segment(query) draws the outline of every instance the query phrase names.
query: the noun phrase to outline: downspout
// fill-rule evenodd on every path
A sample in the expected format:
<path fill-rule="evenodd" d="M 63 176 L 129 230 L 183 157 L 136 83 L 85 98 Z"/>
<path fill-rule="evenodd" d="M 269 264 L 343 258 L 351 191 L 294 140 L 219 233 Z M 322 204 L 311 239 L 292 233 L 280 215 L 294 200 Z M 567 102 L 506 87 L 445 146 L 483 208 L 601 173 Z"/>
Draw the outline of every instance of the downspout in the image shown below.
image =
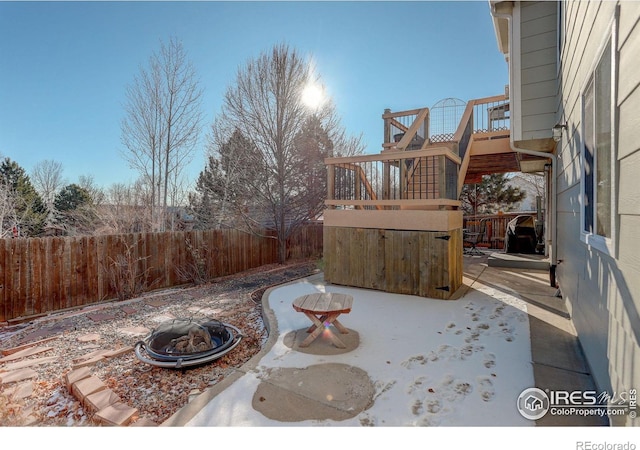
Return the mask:
<path fill-rule="evenodd" d="M 557 239 L 556 219 L 557 211 L 556 199 L 557 193 L 557 156 L 553 153 L 548 153 L 520 147 L 515 145 L 513 133 L 511 131 L 509 141 L 510 147 L 513 152 L 550 159 L 552 167 L 551 180 L 550 208 L 548 220 L 548 224 L 549 230 L 545 233 L 547 237 L 546 246 L 549 252 L 550 268 L 550 281 L 551 287 L 557 287 L 555 281 L 555 270 L 557 265 L 556 258 L 556 251 L 555 247 Z M 491 5 L 491 13 L 493 17 L 507 20 L 508 24 L 509 41 L 508 46 L 508 59 L 510 67 L 513 61 L 513 53 L 512 55 L 513 43 L 512 22 L 513 18 L 512 13 L 499 13 L 496 9 L 497 4 L 492 2 Z M 512 68 L 511 66 L 509 72 L 510 85 L 512 83 Z M 509 90 L 513 93 L 513 88 Z"/>

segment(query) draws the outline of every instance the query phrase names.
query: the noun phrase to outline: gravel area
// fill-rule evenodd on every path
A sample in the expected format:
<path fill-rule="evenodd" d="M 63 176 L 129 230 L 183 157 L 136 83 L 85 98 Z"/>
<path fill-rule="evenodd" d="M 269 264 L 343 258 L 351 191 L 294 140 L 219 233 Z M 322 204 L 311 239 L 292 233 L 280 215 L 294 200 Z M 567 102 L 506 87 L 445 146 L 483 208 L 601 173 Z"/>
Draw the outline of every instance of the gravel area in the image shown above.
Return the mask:
<path fill-rule="evenodd" d="M 87 355 L 100 349 L 113 350 L 134 345 L 162 322 L 173 318 L 216 319 L 230 324 L 241 330 L 243 337 L 237 348 L 222 357 L 202 366 L 186 369 L 169 369 L 153 366 L 139 361 L 131 350 L 88 366 L 92 374 L 98 377 L 128 405 L 138 409 L 138 418 L 161 424 L 188 402 L 190 395 L 195 395 L 222 380 L 258 352 L 268 339 L 262 318 L 260 301 L 265 290 L 269 287 L 310 275 L 318 271 L 316 261 L 299 261 L 281 265 L 265 266 L 198 286 L 160 291 L 127 301 L 104 303 L 74 311 L 52 314 L 28 323 L 0 328 L 0 351 L 54 337 L 38 346 L 51 347 L 48 351 L 15 361 L 0 363 L 0 379 L 19 360 L 49 358 L 41 364 L 30 367 L 37 375 L 19 382 L 0 384 L 0 426 L 97 426 L 90 412 L 85 410 L 76 398 L 69 393 L 64 383 L 64 375 Z"/>

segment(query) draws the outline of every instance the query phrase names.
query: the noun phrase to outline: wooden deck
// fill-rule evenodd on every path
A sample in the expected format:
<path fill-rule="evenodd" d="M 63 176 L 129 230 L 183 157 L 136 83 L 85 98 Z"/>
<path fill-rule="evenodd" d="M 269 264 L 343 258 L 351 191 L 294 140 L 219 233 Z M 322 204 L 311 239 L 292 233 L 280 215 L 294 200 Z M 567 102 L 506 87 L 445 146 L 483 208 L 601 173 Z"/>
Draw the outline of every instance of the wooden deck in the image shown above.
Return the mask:
<path fill-rule="evenodd" d="M 528 157 L 512 151 L 510 144 L 509 100 L 504 94 L 467 102 L 455 132 L 443 131 L 432 137 L 430 133 L 430 110 L 426 108 L 397 112 L 386 110 L 382 117 L 384 124 L 383 150 L 379 154 L 325 159 L 328 169 L 326 209 L 324 215 L 324 254 L 326 280 L 332 283 L 449 300 L 462 283 L 463 221 L 458 198 L 464 184 L 479 181 L 484 174 L 521 170 L 520 163 Z M 546 158 L 526 162 L 543 165 Z"/>

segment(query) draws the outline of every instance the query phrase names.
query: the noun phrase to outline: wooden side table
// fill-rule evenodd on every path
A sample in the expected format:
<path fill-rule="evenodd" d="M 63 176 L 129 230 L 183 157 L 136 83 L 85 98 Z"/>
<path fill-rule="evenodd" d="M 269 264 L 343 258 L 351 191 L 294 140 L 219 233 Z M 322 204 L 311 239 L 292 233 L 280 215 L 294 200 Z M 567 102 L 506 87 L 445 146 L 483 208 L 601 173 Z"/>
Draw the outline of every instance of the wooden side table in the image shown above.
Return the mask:
<path fill-rule="evenodd" d="M 334 345 L 339 348 L 346 348 L 345 344 L 331 331 L 330 326 L 333 325 L 339 330 L 341 334 L 349 334 L 348 330 L 337 320 L 339 316 L 350 312 L 353 301 L 353 297 L 349 295 L 336 293 L 318 293 L 301 296 L 295 299 L 293 303 L 293 308 L 298 312 L 303 312 L 314 324 L 306 331 L 311 334 L 300 344 L 300 347 L 306 347 L 318 337 L 325 330 L 327 330 L 327 335 Z"/>

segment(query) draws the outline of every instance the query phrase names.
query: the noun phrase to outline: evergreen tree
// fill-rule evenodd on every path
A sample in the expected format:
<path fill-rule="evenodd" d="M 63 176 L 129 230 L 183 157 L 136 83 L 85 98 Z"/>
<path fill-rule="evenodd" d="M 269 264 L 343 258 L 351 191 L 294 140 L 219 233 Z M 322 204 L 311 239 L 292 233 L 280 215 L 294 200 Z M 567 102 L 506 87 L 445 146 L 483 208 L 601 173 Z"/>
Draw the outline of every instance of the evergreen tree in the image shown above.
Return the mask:
<path fill-rule="evenodd" d="M 54 202 L 55 209 L 59 212 L 66 212 L 75 210 L 82 206 L 90 205 L 92 200 L 89 193 L 86 189 L 82 188 L 76 184 L 71 184 L 64 187 L 56 196 Z"/>
<path fill-rule="evenodd" d="M 250 192 L 247 188 L 247 177 L 258 176 L 246 164 L 247 155 L 252 152 L 253 144 L 236 129 L 229 140 L 216 149 L 212 149 L 207 161 L 207 165 L 199 175 L 195 188 L 196 192 L 189 195 L 189 202 L 191 211 L 196 218 L 196 227 L 200 229 L 217 228 L 234 220 L 234 215 L 232 210 L 229 206 L 233 204 L 244 204 L 247 196 L 250 196 Z M 242 170 L 238 170 L 241 164 L 246 167 Z"/>
<path fill-rule="evenodd" d="M 327 194 L 327 184 L 326 167 L 323 159 L 334 155 L 334 144 L 322 123 L 316 115 L 311 115 L 306 120 L 294 141 L 295 155 L 297 156 L 295 166 L 295 173 L 298 177 L 292 179 L 291 191 L 296 193 L 300 206 L 309 210 L 304 214 L 310 219 L 314 218 L 322 211 Z"/>
<path fill-rule="evenodd" d="M 70 235 L 85 234 L 93 232 L 96 215 L 93 206 L 93 200 L 88 190 L 76 184 L 71 184 L 64 187 L 56 196 L 54 201 L 54 205 L 56 212 L 56 224 L 63 229 Z"/>
<path fill-rule="evenodd" d="M 195 188 L 196 193 L 189 193 L 189 204 L 190 210 L 195 218 L 195 223 L 194 227 L 197 229 L 210 229 L 216 227 L 219 205 L 218 199 L 219 195 L 220 181 L 222 177 L 220 166 L 220 162 L 212 156 L 208 155 L 207 164 L 203 171 L 199 173 Z"/>
<path fill-rule="evenodd" d="M 466 214 L 472 215 L 481 214 L 494 214 L 500 211 L 512 211 L 526 196 L 526 192 L 517 187 L 509 186 L 509 179 L 506 174 L 502 174 L 484 175 L 480 184 L 464 184 L 460 197 L 462 207 Z"/>
<path fill-rule="evenodd" d="M 3 189 L 10 193 L 14 203 L 13 208 L 15 215 L 13 219 L 14 224 L 22 237 L 32 237 L 41 235 L 44 231 L 45 226 L 48 213 L 47 207 L 34 187 L 24 169 L 15 162 L 6 157 L 0 164 L 0 183 Z"/>

